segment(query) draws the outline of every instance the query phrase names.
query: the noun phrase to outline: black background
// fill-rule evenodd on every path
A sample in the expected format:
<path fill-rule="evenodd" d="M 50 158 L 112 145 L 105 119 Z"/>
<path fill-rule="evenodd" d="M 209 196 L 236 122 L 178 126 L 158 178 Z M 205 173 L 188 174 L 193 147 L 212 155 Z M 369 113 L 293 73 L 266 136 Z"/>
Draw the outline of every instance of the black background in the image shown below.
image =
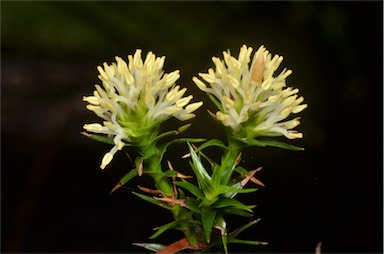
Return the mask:
<path fill-rule="evenodd" d="M 243 238 L 269 241 L 268 247 L 230 246 L 231 252 L 297 252 L 314 253 L 317 242 L 322 242 L 322 253 L 358 253 L 383 252 L 383 199 L 382 100 L 383 90 L 383 5 L 381 1 L 299 2 L 132 2 L 128 1 L 112 2 L 15 2 L 1 1 L 1 252 L 145 252 L 131 243 L 147 241 L 153 227 L 169 222 L 171 218 L 168 213 L 131 195 L 129 187 L 134 189 L 143 179 L 131 181 L 127 187 L 109 196 L 109 191 L 131 167 L 127 154 L 120 152 L 105 171 L 99 169 L 100 160 L 110 146 L 87 139 L 80 135 L 83 124 L 98 121 L 97 117 L 85 108 L 82 96 L 91 94 L 98 80 L 96 67 L 104 62 L 113 62 L 116 55 L 125 58 L 139 48 L 143 49 L 143 56 L 149 51 L 166 58 L 165 72 L 181 69 L 179 84 L 188 88 L 188 94 L 194 94 L 194 101 L 204 100 L 207 107 L 214 111 L 204 94 L 193 85 L 192 77 L 212 66 L 211 56 L 222 57 L 222 51 L 229 49 L 236 57 L 243 43 L 256 49 L 264 44 L 271 53 L 285 56 L 281 66 L 294 70 L 287 83 L 299 89 L 309 107 L 300 114 L 302 124 L 296 128 L 304 133 L 304 138 L 291 142 L 307 149 L 300 153 L 273 148 L 245 150 L 243 165 L 249 168 L 264 167 L 257 177 L 267 185 L 255 194 L 244 195 L 243 202 L 256 203 L 255 218 L 261 217 L 261 222 L 244 232 Z M 198 116 L 190 121 L 193 125 L 185 136 L 223 138 L 223 129 L 210 119 L 205 108 L 198 110 Z M 172 146 L 166 157 L 182 172 L 187 161 L 179 159 L 187 150 L 186 144 Z M 158 240 L 168 244 L 182 236 L 176 231 L 169 231 Z M 164 130 L 178 127 L 181 123 L 171 119 L 163 125 Z M 233 217 L 233 227 L 243 220 Z M 218 156 L 213 149 L 212 157 Z"/>

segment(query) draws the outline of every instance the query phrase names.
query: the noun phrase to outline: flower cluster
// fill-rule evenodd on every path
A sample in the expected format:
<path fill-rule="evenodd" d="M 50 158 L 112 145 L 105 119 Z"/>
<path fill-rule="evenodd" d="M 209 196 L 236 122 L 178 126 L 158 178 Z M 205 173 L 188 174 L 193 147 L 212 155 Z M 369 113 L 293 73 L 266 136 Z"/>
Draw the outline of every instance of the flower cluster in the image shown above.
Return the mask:
<path fill-rule="evenodd" d="M 272 76 L 284 58 L 276 54 L 272 59 L 272 55 L 262 46 L 255 52 L 251 63 L 251 54 L 253 49 L 244 45 L 240 51 L 238 59 L 231 56 L 229 51 L 223 52 L 224 60 L 214 57 L 212 59 L 215 65 L 215 70 L 210 68 L 207 73 L 199 73 L 199 76 L 210 85 L 208 86 L 195 76 L 193 80 L 200 90 L 204 91 L 214 96 L 211 98 L 220 110 L 214 116 L 226 126 L 230 127 L 236 135 L 249 138 L 254 138 L 262 136 L 276 136 L 283 135 L 290 139 L 301 138 L 303 134 L 291 129 L 299 125 L 299 117 L 288 120 L 286 120 L 291 113 L 298 113 L 308 106 L 302 103 L 304 99 L 297 96 L 298 89 L 293 89 L 290 87 L 286 87 L 286 79 L 293 71 L 285 69 L 276 77 Z"/>
<path fill-rule="evenodd" d="M 82 99 L 88 103 L 87 108 L 101 118 L 104 122 L 86 124 L 82 127 L 91 134 L 83 133 L 92 139 L 112 144 L 113 148 L 105 154 L 100 167 L 104 169 L 112 160 L 115 153 L 126 145 L 136 147 L 139 154 L 134 160 L 133 166 L 120 180 L 110 193 L 115 191 L 136 176 L 150 176 L 154 182 L 149 188 L 140 186 L 131 192 L 137 197 L 166 209 L 172 213 L 173 221 L 158 227 L 150 239 L 156 238 L 168 230 L 175 229 L 182 231 L 185 237 L 167 246 L 155 243 L 142 243 L 137 245 L 159 253 L 175 253 L 188 249 L 200 252 L 213 251 L 220 245 L 227 254 L 229 244 L 263 245 L 264 241 L 238 239 L 237 235 L 260 220 L 253 220 L 229 232 L 228 219 L 231 215 L 252 217 L 254 205 L 246 205 L 236 198 L 238 194 L 255 192 L 258 188 L 246 187 L 247 183 L 265 186 L 256 177 L 256 173 L 262 168 L 248 169 L 241 166 L 242 149 L 252 146 L 273 146 L 293 150 L 302 150 L 302 148 L 270 138 L 276 136 L 284 136 L 289 139 L 301 138 L 303 134 L 293 129 L 300 124 L 299 117 L 289 117 L 307 108 L 303 98 L 297 95 L 298 89 L 286 86 L 286 79 L 293 71 L 285 69 L 278 75 L 273 75 L 284 58 L 278 55 L 272 56 L 262 45 L 251 58 L 253 49 L 244 45 L 241 49 L 237 59 L 231 56 L 229 51 L 223 53 L 224 59 L 212 57 L 216 69 L 210 68 L 207 73 L 199 73 L 200 79 L 194 76 L 193 81 L 203 91 L 207 93 L 219 110 L 211 115 L 226 127 L 226 142 L 218 139 L 175 137 L 189 128 L 191 124 L 184 125 L 175 130 L 160 133 L 160 124 L 173 116 L 182 121 L 195 117 L 194 111 L 201 107 L 202 102 L 190 103 L 193 95 L 185 96 L 186 88 L 181 88 L 176 83 L 180 76 L 178 70 L 165 74 L 163 68 L 165 57 L 158 58 L 150 51 L 143 62 L 140 49 L 128 57 L 128 63 L 118 57 L 110 66 L 106 63 L 98 68 L 102 85 L 95 85 L 96 89 L 92 96 L 86 96 Z M 164 156 L 169 146 L 176 143 L 188 143 L 189 153 L 182 158 L 191 157 L 190 165 L 194 176 L 185 175 L 167 161 L 168 167 L 164 167 Z M 218 149 L 221 158 L 216 161 L 205 153 L 207 148 Z"/>
<path fill-rule="evenodd" d="M 116 62 L 109 65 L 105 63 L 97 68 L 100 74 L 98 77 L 102 82 L 102 86 L 95 85 L 96 89 L 91 96 L 82 97 L 84 101 L 88 102 L 87 108 L 104 120 L 102 124 L 98 123 L 84 124 L 84 129 L 90 132 L 104 134 L 113 137 L 114 147 L 104 156 L 100 167 L 104 169 L 111 161 L 114 155 L 117 151 L 122 149 L 126 142 L 131 144 L 156 135 L 159 124 L 171 117 L 175 117 L 182 121 L 190 119 L 196 115 L 192 113 L 201 106 L 203 102 L 189 103 L 194 96 L 183 97 L 187 88 L 182 88 L 174 83 L 180 78 L 179 70 L 164 74 L 163 68 L 165 57 L 157 57 L 151 52 L 147 53 L 144 63 L 141 57 L 141 50 L 137 49 L 134 55 L 128 55 L 128 65 L 121 57 L 116 57 Z"/>

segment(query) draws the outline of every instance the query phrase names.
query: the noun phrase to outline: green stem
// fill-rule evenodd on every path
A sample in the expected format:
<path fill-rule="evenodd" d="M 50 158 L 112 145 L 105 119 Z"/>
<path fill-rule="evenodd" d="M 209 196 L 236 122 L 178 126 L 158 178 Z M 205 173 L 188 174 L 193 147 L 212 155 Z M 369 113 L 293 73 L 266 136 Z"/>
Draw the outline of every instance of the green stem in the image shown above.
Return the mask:
<path fill-rule="evenodd" d="M 162 156 L 158 147 L 157 146 L 156 142 L 150 142 L 144 146 L 140 147 L 140 149 L 144 157 L 144 167 L 146 170 L 145 172 L 149 173 L 153 179 L 158 190 L 159 190 L 166 196 L 171 196 L 173 191 L 172 185 L 168 178 L 164 175 L 161 164 L 162 160 Z"/>

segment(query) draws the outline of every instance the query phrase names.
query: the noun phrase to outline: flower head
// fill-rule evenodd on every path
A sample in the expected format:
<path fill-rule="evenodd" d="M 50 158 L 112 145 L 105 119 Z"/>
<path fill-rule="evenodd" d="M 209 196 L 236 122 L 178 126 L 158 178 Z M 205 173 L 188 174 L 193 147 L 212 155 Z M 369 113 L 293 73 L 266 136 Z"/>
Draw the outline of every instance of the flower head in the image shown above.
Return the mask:
<path fill-rule="evenodd" d="M 261 136 L 278 136 L 283 135 L 290 139 L 301 138 L 303 134 L 291 129 L 296 127 L 300 123 L 298 117 L 288 120 L 286 119 L 292 114 L 298 113 L 307 107 L 303 102 L 303 97 L 297 97 L 298 89 L 294 89 L 290 87 L 286 87 L 286 79 L 293 71 L 285 69 L 278 75 L 274 77 L 274 73 L 278 68 L 284 57 L 276 55 L 272 58 L 272 56 L 263 45 L 257 50 L 251 59 L 252 48 L 243 44 L 238 59 L 231 56 L 229 51 L 223 52 L 224 60 L 215 57 L 211 58 L 215 65 L 215 70 L 212 68 L 208 69 L 208 73 L 199 73 L 201 80 L 195 76 L 193 80 L 200 90 L 204 91 L 214 96 L 213 100 L 219 109 L 215 116 L 220 121 L 226 126 L 230 128 L 238 136 L 255 138 Z M 204 84 L 203 79 L 208 85 Z"/>
<path fill-rule="evenodd" d="M 93 96 L 84 96 L 83 100 L 89 103 L 86 107 L 104 120 L 102 124 L 97 123 L 85 124 L 84 129 L 90 132 L 105 134 L 113 138 L 114 146 L 103 158 L 101 166 L 102 170 L 112 159 L 114 154 L 124 146 L 126 142 L 134 145 L 144 141 L 147 142 L 152 138 L 156 136 L 160 124 L 171 117 L 175 117 L 182 121 L 190 119 L 196 116 L 192 113 L 203 104 L 200 102 L 189 104 L 193 97 L 191 95 L 184 97 L 186 90 L 175 83 L 180 77 L 179 70 L 164 74 L 163 67 L 165 61 L 165 57 L 157 57 L 150 51 L 143 62 L 141 56 L 141 50 L 138 48 L 133 56 L 129 55 L 127 64 L 121 57 L 115 57 L 116 61 L 110 65 L 105 63 L 97 68 L 100 74 L 98 77 L 102 81 L 102 85 L 95 85 L 96 89 L 93 93 Z"/>

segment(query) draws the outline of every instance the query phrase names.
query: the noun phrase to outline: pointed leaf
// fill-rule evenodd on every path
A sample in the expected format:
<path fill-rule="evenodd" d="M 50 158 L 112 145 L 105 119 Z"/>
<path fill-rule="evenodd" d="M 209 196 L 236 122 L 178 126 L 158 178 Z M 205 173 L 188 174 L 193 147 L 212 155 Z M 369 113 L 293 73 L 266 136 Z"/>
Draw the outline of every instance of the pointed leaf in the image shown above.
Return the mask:
<path fill-rule="evenodd" d="M 135 195 L 144 200 L 148 202 L 162 207 L 169 210 L 172 210 L 172 208 L 168 206 L 168 204 L 167 203 L 149 196 L 134 192 L 131 192 Z"/>
<path fill-rule="evenodd" d="M 191 183 L 183 179 L 182 179 L 181 183 L 180 181 L 175 182 L 175 185 L 183 188 L 188 191 L 192 194 L 201 199 L 204 199 L 204 194 L 198 187 Z"/>
<path fill-rule="evenodd" d="M 228 150 L 227 146 L 221 141 L 217 139 L 212 139 L 208 141 L 199 146 L 195 151 L 196 153 L 203 150 L 204 149 L 208 147 L 215 146 Z"/>
<path fill-rule="evenodd" d="M 200 159 L 195 152 L 189 143 L 188 144 L 188 145 L 192 159 L 193 164 L 190 164 L 197 178 L 199 185 L 202 189 L 206 197 L 209 198 L 211 197 L 213 191 L 213 187 L 211 182 L 211 178 L 204 167 Z"/>
<path fill-rule="evenodd" d="M 253 245 L 266 245 L 269 243 L 260 241 L 258 241 L 244 240 L 232 238 L 228 240 L 228 243 L 242 244 Z"/>
<path fill-rule="evenodd" d="M 222 242 L 224 249 L 225 253 L 228 254 L 227 241 L 227 226 L 225 221 L 223 217 L 219 214 L 218 214 L 215 219 L 214 227 L 220 231 L 221 235 Z"/>
<path fill-rule="evenodd" d="M 132 170 L 122 177 L 119 182 L 123 185 L 125 184 L 133 178 L 138 175 L 138 170 L 136 169 L 132 169 Z"/>
<path fill-rule="evenodd" d="M 257 188 L 249 188 L 243 189 L 243 185 L 242 187 L 240 183 L 237 186 L 236 184 L 231 186 L 220 185 L 219 192 L 219 194 L 224 194 L 225 196 L 234 194 L 235 193 L 247 193 L 254 192 L 258 190 Z"/>
<path fill-rule="evenodd" d="M 214 96 L 210 94 L 209 97 L 211 100 L 216 106 L 220 111 L 223 111 L 222 105 Z"/>
<path fill-rule="evenodd" d="M 255 206 L 245 205 L 241 202 L 235 199 L 232 199 L 224 197 L 219 197 L 221 198 L 212 205 L 212 206 L 216 208 L 233 207 L 244 210 L 250 212 L 252 212 L 252 208 L 256 207 Z"/>
<path fill-rule="evenodd" d="M 105 143 L 113 145 L 115 145 L 114 140 L 113 142 L 113 137 L 109 137 L 104 135 L 92 134 L 85 132 L 81 132 L 81 134 L 88 138 L 92 139 L 96 141 Z"/>
<path fill-rule="evenodd" d="M 161 244 L 151 243 L 133 243 L 133 245 L 137 246 L 142 247 L 151 251 L 157 252 L 165 248 L 166 246 Z"/>
<path fill-rule="evenodd" d="M 189 243 L 187 239 L 185 238 L 182 239 L 173 243 L 169 245 L 163 249 L 157 252 L 157 254 L 165 254 L 176 253 L 182 250 L 187 249 L 194 249 Z"/>
<path fill-rule="evenodd" d="M 269 146 L 282 148 L 284 149 L 296 151 L 300 151 L 304 150 L 304 148 L 293 145 L 283 142 L 271 139 L 261 139 L 260 142 L 262 142 L 265 146 Z"/>
<path fill-rule="evenodd" d="M 224 208 L 220 210 L 220 213 L 223 215 L 236 215 L 244 217 L 251 217 L 253 214 L 250 212 L 235 208 L 231 207 L 227 207 L 229 208 Z"/>
<path fill-rule="evenodd" d="M 254 220 L 238 228 L 234 231 L 229 234 L 229 236 L 232 240 L 234 238 L 240 233 L 246 229 L 250 227 L 260 221 L 260 219 L 255 219 L 257 220 Z"/>
<path fill-rule="evenodd" d="M 148 238 L 153 239 L 157 237 L 167 230 L 170 229 L 174 228 L 178 226 L 179 221 L 176 220 L 161 226 L 157 228 L 157 229 L 156 233 L 155 233 L 151 236 Z"/>
<path fill-rule="evenodd" d="M 203 208 L 202 211 L 202 221 L 205 234 L 207 243 L 209 243 L 210 242 L 211 234 L 215 219 L 217 211 L 218 210 L 212 210 L 207 208 Z"/>
<path fill-rule="evenodd" d="M 199 207 L 200 203 L 200 202 L 192 198 L 187 198 L 186 201 L 187 208 L 193 212 L 196 213 L 200 214 L 202 209 Z"/>

